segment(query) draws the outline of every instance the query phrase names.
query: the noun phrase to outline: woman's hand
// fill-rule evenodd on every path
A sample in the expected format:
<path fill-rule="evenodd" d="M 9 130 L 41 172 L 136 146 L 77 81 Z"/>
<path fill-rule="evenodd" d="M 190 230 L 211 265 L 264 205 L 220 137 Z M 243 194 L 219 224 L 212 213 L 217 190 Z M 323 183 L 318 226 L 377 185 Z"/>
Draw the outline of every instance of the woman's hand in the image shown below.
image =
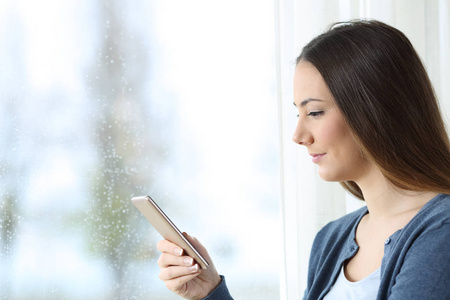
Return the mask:
<path fill-rule="evenodd" d="M 209 265 L 207 270 L 202 269 L 191 257 L 184 255 L 184 251 L 178 246 L 166 240 L 162 240 L 158 243 L 157 247 L 162 253 L 158 261 L 158 264 L 161 270 L 159 277 L 165 283 L 167 288 L 177 294 L 184 298 L 192 300 L 196 300 L 204 298 L 220 284 L 221 279 L 215 268 L 207 251 L 196 238 L 190 237 L 187 233 L 182 233 L 189 241 L 200 253 L 208 261 Z"/>

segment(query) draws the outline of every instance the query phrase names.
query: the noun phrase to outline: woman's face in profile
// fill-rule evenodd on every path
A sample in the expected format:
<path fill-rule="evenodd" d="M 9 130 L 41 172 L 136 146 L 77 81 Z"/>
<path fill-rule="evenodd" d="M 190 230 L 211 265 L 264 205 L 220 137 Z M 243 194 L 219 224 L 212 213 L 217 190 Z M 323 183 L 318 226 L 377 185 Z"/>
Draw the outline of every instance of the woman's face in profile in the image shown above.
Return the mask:
<path fill-rule="evenodd" d="M 298 120 L 293 137 L 293 142 L 306 146 L 313 162 L 319 166 L 319 174 L 321 178 L 327 181 L 357 181 L 366 174 L 367 168 L 372 165 L 362 154 L 353 137 L 350 130 L 345 123 L 336 105 L 332 95 L 329 89 L 318 70 L 310 62 L 300 61 L 296 67 L 294 78 L 294 103 L 297 108 L 299 113 Z"/>

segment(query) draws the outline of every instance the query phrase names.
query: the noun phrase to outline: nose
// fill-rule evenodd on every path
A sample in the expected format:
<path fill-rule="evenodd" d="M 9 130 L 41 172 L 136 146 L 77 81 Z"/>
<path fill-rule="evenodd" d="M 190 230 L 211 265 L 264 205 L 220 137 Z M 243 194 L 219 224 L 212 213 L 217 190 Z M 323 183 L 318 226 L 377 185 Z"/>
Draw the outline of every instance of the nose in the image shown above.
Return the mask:
<path fill-rule="evenodd" d="M 307 146 L 313 143 L 313 138 L 311 134 L 307 129 L 303 121 L 302 121 L 300 117 L 297 122 L 297 124 L 292 139 L 294 143 Z"/>

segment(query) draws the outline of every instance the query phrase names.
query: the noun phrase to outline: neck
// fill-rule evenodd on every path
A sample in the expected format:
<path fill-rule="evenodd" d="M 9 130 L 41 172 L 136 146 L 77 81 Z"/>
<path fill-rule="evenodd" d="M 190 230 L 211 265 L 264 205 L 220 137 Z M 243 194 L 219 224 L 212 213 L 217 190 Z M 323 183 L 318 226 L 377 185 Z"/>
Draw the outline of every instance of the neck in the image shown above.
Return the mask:
<path fill-rule="evenodd" d="M 372 220 L 379 220 L 381 221 L 407 215 L 414 215 L 430 200 L 438 194 L 434 192 L 408 191 L 396 187 L 386 179 L 378 168 L 374 166 L 365 174 L 365 176 L 356 182 L 361 189 Z"/>

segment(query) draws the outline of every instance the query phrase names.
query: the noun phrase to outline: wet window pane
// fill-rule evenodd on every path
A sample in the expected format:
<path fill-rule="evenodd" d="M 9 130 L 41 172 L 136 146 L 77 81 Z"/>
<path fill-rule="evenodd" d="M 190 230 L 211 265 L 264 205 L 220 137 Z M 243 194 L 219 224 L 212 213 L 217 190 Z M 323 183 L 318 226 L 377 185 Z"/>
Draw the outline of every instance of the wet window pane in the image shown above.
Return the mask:
<path fill-rule="evenodd" d="M 175 0 L 131 1 L 45 1 L 8 0 L 0 5 L 0 65 L 3 69 L 0 73 L 0 299 L 177 299 L 158 278 L 157 251 L 158 234 L 130 202 L 132 196 L 150 194 L 181 229 L 197 237 L 208 249 L 220 273 L 225 275 L 235 299 L 277 299 L 279 294 L 279 269 L 282 243 L 279 214 L 279 172 L 273 34 L 273 1 L 187 1 Z"/>

